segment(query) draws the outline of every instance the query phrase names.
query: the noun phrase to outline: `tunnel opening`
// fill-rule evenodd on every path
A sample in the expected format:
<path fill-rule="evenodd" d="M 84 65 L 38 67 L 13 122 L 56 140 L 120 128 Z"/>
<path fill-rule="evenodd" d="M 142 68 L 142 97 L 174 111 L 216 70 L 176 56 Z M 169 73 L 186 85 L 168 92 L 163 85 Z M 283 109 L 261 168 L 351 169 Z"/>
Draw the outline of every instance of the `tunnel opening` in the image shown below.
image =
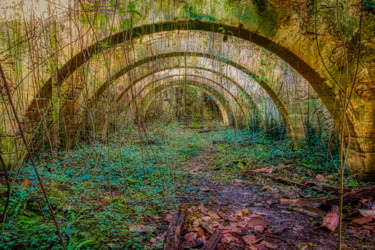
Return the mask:
<path fill-rule="evenodd" d="M 222 123 L 223 118 L 219 108 L 213 100 L 213 98 L 205 93 L 196 89 L 189 87 L 185 88 L 181 87 L 177 87 L 160 94 L 154 99 L 146 112 L 145 123 L 167 121 L 167 123 L 174 121 L 181 122 L 181 123 L 194 126 L 194 124 L 203 123 Z"/>

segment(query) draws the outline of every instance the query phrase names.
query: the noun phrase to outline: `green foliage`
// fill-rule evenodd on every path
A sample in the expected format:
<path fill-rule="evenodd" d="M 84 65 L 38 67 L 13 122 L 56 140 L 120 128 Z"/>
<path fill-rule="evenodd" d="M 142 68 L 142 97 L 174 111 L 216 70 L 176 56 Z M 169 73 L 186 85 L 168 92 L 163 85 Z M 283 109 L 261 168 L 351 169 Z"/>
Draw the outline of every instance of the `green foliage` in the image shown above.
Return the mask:
<path fill-rule="evenodd" d="M 175 123 L 165 127 L 156 125 L 149 129 L 148 137 L 149 141 L 158 143 L 146 143 L 142 138 L 143 134 L 138 134 L 138 130 L 133 128 L 127 128 L 112 134 L 107 143 L 97 143 L 92 146 L 82 144 L 74 150 L 57 152 L 52 156 L 47 148 L 34 158 L 38 166 L 38 170 L 45 182 L 48 189 L 49 198 L 59 222 L 65 240 L 72 250 L 79 246 L 83 248 L 91 248 L 101 245 L 113 248 L 125 247 L 138 248 L 143 248 L 144 243 L 158 230 L 165 230 L 165 226 L 160 222 L 155 229 L 143 233 L 130 231 L 128 226 L 140 223 L 149 224 L 149 218 L 161 214 L 178 205 L 177 197 L 185 192 L 186 174 L 181 168 L 184 160 L 196 155 L 199 150 L 206 145 L 208 135 L 192 133 L 181 133 L 181 127 Z M 27 178 L 34 181 L 29 189 L 22 189 L 18 180 L 13 187 L 12 195 L 6 223 L 0 237 L 0 249 L 49 248 L 56 249 L 60 248 L 57 235 L 39 186 L 37 182 L 35 173 L 28 161 L 23 168 L 19 176 L 19 180 Z M 4 208 L 6 196 L 1 195 L 0 212 Z M 12 180 L 16 177 L 18 173 L 10 172 Z M 5 190 L 5 185 L 0 185 L 1 190 Z"/>
<path fill-rule="evenodd" d="M 375 1 L 373 0 L 364 0 L 363 3 L 363 9 L 373 11 L 374 13 L 375 9 Z"/>

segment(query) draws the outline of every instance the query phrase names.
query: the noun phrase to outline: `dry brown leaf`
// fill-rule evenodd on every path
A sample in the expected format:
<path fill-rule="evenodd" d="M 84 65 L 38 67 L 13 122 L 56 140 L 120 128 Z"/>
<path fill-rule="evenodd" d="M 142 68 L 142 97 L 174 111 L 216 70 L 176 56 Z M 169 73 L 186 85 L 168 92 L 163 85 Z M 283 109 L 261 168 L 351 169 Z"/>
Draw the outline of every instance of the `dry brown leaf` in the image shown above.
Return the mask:
<path fill-rule="evenodd" d="M 199 228 L 198 226 L 195 230 L 194 228 L 194 231 L 197 232 L 198 237 L 204 237 L 205 236 L 205 232 L 203 228 L 199 226 Z"/>
<path fill-rule="evenodd" d="M 264 168 L 252 170 L 252 172 L 259 173 L 271 173 L 272 171 L 271 167 L 266 167 Z"/>
<path fill-rule="evenodd" d="M 155 220 L 160 220 L 161 218 L 161 217 L 157 215 L 152 218 Z"/>
<path fill-rule="evenodd" d="M 197 237 L 196 233 L 192 232 L 189 233 L 184 236 L 184 239 L 187 241 L 195 242 L 195 240 Z"/>
<path fill-rule="evenodd" d="M 203 219 L 201 220 L 208 221 L 212 218 L 209 216 L 205 216 L 201 218 Z"/>
<path fill-rule="evenodd" d="M 227 215 L 224 213 L 220 211 L 219 210 L 218 214 L 221 218 L 227 221 L 235 221 L 232 217 Z"/>
<path fill-rule="evenodd" d="M 315 186 L 318 184 L 314 181 L 306 181 L 305 184 L 307 186 Z"/>
<path fill-rule="evenodd" d="M 246 228 L 248 223 L 245 221 L 239 221 L 238 223 L 237 221 L 237 226 L 242 228 Z"/>
<path fill-rule="evenodd" d="M 326 178 L 322 175 L 320 174 L 319 174 L 315 177 L 319 182 L 324 183 L 322 182 L 327 182 Z"/>
<path fill-rule="evenodd" d="M 247 245 L 251 245 L 255 244 L 261 240 L 261 239 L 262 238 L 258 239 L 253 235 L 244 235 L 246 236 L 242 236 L 242 238 Z"/>
<path fill-rule="evenodd" d="M 257 250 L 266 250 L 266 246 L 264 244 L 261 244 L 257 245 Z"/>
<path fill-rule="evenodd" d="M 225 234 L 225 235 L 221 240 L 221 242 L 228 243 L 239 243 L 239 239 L 229 234 Z"/>
<path fill-rule="evenodd" d="M 373 220 L 373 216 L 369 215 L 371 216 L 362 217 L 354 220 L 352 222 L 357 224 L 360 225 L 366 224 L 372 221 Z"/>
<path fill-rule="evenodd" d="M 266 241 L 262 241 L 261 244 L 264 244 L 267 248 L 272 249 L 277 249 L 277 246 L 271 243 Z"/>
<path fill-rule="evenodd" d="M 286 199 L 282 198 L 281 200 L 280 198 L 280 204 L 282 205 L 286 205 L 295 206 L 302 205 L 305 203 L 300 199 Z"/>
<path fill-rule="evenodd" d="M 266 218 L 260 216 L 254 215 L 252 215 L 248 218 L 250 218 L 249 225 L 254 226 L 260 225 L 265 226 L 266 226 Z"/>
<path fill-rule="evenodd" d="M 367 217 L 365 216 L 370 216 L 375 217 L 375 210 L 369 209 L 358 209 L 358 211 L 359 211 L 361 215 Z"/>
<path fill-rule="evenodd" d="M 331 231 L 335 231 L 339 223 L 339 218 L 338 214 L 334 213 L 328 213 L 324 218 L 321 227 L 324 227 L 330 230 Z"/>
<path fill-rule="evenodd" d="M 253 214 L 262 215 L 271 215 L 269 213 L 261 212 L 257 211 L 254 211 Z"/>
<path fill-rule="evenodd" d="M 24 179 L 22 183 L 21 182 L 21 187 L 24 189 L 26 189 L 30 187 L 32 183 L 32 180 L 28 179 Z"/>
<path fill-rule="evenodd" d="M 304 229 L 304 227 L 299 225 L 295 225 L 293 228 L 294 231 L 299 231 Z"/>
<path fill-rule="evenodd" d="M 163 221 L 169 224 L 172 220 L 173 216 L 171 213 L 167 213 L 163 215 Z"/>
<path fill-rule="evenodd" d="M 363 225 L 362 227 L 369 230 L 375 230 L 375 227 L 373 226 Z"/>
<path fill-rule="evenodd" d="M 196 243 L 191 241 L 183 241 L 180 246 L 181 248 L 186 249 L 190 249 L 196 246 Z"/>
<path fill-rule="evenodd" d="M 208 210 L 206 208 L 202 203 L 199 207 L 199 211 L 204 214 L 207 214 Z"/>
<path fill-rule="evenodd" d="M 129 225 L 129 231 L 132 232 L 139 232 L 143 233 L 146 232 L 150 232 L 155 231 L 156 228 L 154 226 L 139 224 L 135 224 L 137 225 Z"/>
<path fill-rule="evenodd" d="M 214 219 L 220 219 L 221 218 L 218 214 L 217 212 L 210 210 L 207 212 L 207 215 L 213 218 Z"/>
<path fill-rule="evenodd" d="M 255 231 L 258 233 L 264 233 L 265 229 L 264 226 L 260 225 L 258 225 L 254 227 Z"/>
<path fill-rule="evenodd" d="M 270 186 L 268 185 L 264 185 L 261 189 L 261 191 L 266 190 L 272 192 L 276 192 L 276 190 Z"/>

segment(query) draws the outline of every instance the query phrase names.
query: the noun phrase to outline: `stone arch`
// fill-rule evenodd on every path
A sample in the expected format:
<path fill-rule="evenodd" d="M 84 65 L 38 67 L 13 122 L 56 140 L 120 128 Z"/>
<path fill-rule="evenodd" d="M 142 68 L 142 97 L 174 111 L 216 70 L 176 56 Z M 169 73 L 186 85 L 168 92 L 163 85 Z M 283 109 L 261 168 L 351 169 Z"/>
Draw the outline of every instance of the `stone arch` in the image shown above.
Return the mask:
<path fill-rule="evenodd" d="M 136 38 L 141 35 L 163 31 L 178 30 L 182 30 L 186 28 L 190 30 L 200 30 L 217 33 L 221 33 L 224 29 L 227 34 L 247 40 L 259 45 L 274 53 L 291 65 L 294 68 L 310 83 L 332 115 L 337 125 L 341 124 L 341 108 L 340 86 L 332 84 L 327 76 L 322 63 L 312 58 L 313 52 L 309 52 L 313 49 L 307 49 L 309 45 L 313 45 L 313 42 L 307 41 L 307 37 L 293 30 L 291 38 L 286 40 L 288 32 L 282 33 L 288 26 L 276 29 L 275 33 L 269 33 L 267 29 L 252 22 L 243 24 L 237 21 L 223 22 L 226 24 L 220 24 L 214 21 L 203 21 L 184 19 L 181 23 L 174 21 L 170 21 L 154 24 L 149 24 L 134 28 L 131 32 Z M 370 145 L 374 145 L 374 139 L 370 132 L 360 129 L 361 123 L 355 109 L 362 107 L 363 101 L 355 92 L 353 98 L 357 103 L 348 110 L 348 126 L 351 137 L 356 139 L 351 141 L 355 153 L 361 160 L 361 165 L 368 165 L 368 162 L 374 162 L 374 152 Z M 124 37 L 128 37 L 130 31 L 126 31 L 117 33 L 109 38 L 105 38 L 89 47 L 75 56 L 65 65 L 60 69 L 57 78 L 57 84 L 60 84 L 67 76 L 84 62 L 85 56 L 101 50 L 100 42 L 105 42 L 110 41 L 111 45 L 124 42 Z M 45 108 L 51 96 L 52 81 L 50 78 L 40 90 L 38 95 L 32 102 L 28 109 L 27 116 L 39 119 L 39 115 L 35 111 L 36 107 Z M 365 122 L 369 122 L 370 125 L 375 124 L 373 120 L 367 117 L 362 117 Z M 299 39 L 303 39 L 303 44 L 305 48 L 300 54 L 301 48 Z M 365 146 L 358 146 L 360 141 Z M 302 59 L 307 57 L 307 61 Z M 32 120 L 31 124 L 36 122 Z"/>
<path fill-rule="evenodd" d="M 131 70 L 156 60 L 160 57 L 164 59 L 169 58 L 173 58 L 177 56 L 187 56 L 199 58 L 206 58 L 210 59 L 214 61 L 217 59 L 216 57 L 208 54 L 187 52 L 175 52 L 169 53 L 148 57 L 138 62 L 134 65 L 129 66 L 124 68 L 113 74 L 110 78 L 107 83 L 103 83 L 99 89 L 94 94 L 90 101 L 90 107 L 98 98 L 111 84 L 107 84 L 116 80 Z M 290 135 L 293 140 L 296 140 L 295 129 L 290 118 L 290 116 L 287 109 L 272 88 L 268 86 L 267 82 L 261 79 L 256 79 L 256 74 L 247 70 L 242 66 L 230 60 L 227 60 L 227 64 L 241 72 L 251 78 L 260 85 L 270 97 L 280 113 L 283 118 Z M 134 80 L 134 84 L 148 76 L 153 75 L 150 73 L 148 73 Z M 213 70 L 203 67 L 199 67 L 191 66 L 191 68 L 206 70 L 211 72 L 220 73 Z M 227 79 L 234 83 L 237 81 L 226 75 L 222 77 Z M 190 68 L 183 66 L 179 67 L 173 66 L 171 68 Z M 246 93 L 242 86 L 240 90 Z M 127 90 L 131 87 L 129 86 L 124 89 Z M 122 98 L 121 93 L 118 98 Z M 239 86 L 242 84 L 235 83 Z M 250 96 L 248 93 L 245 95 Z M 300 130 L 304 128 L 299 128 Z"/>
<path fill-rule="evenodd" d="M 176 81 L 174 78 L 183 78 L 177 80 L 178 81 L 183 82 L 184 80 L 191 83 L 199 84 L 204 87 L 214 91 L 215 95 L 218 94 L 223 98 L 224 98 L 228 104 L 231 110 L 231 112 L 234 116 L 236 123 L 236 125 L 240 115 L 244 118 L 247 123 L 246 109 L 228 89 L 224 88 L 218 83 L 210 79 L 201 76 L 191 75 L 173 75 L 171 76 L 155 80 L 152 82 L 146 82 L 137 92 L 134 97 L 137 98 L 141 93 L 150 88 L 151 85 L 158 85 L 162 86 L 171 82 L 175 82 Z M 130 103 L 131 103 L 135 100 L 130 100 L 132 98 L 129 94 L 129 100 L 125 105 L 117 105 L 126 109 Z M 238 106 L 240 113 L 235 112 L 235 106 Z M 224 91 L 224 93 L 220 93 L 220 89 Z M 225 99 L 225 93 L 228 97 Z M 130 86 L 127 90 L 130 90 Z M 139 104 L 142 102 L 136 102 Z M 211 95 L 214 93 L 210 93 Z"/>
<path fill-rule="evenodd" d="M 230 105 L 224 97 L 214 89 L 211 88 L 203 84 L 191 81 L 173 81 L 168 83 L 168 82 L 161 85 L 155 88 L 153 88 L 147 93 L 145 95 L 140 101 L 140 106 L 143 113 L 140 115 L 144 118 L 151 103 L 151 99 L 157 95 L 162 93 L 167 90 L 174 87 L 181 87 L 185 85 L 200 90 L 213 98 L 213 100 L 219 108 L 222 115 L 224 125 L 230 125 L 230 119 L 232 113 L 233 115 L 233 110 Z M 139 92 L 137 96 L 138 98 L 140 93 Z M 144 89 L 140 92 L 142 92 L 146 89 Z M 132 103 L 130 101 L 128 104 Z M 236 123 L 236 119 L 234 122 Z"/>

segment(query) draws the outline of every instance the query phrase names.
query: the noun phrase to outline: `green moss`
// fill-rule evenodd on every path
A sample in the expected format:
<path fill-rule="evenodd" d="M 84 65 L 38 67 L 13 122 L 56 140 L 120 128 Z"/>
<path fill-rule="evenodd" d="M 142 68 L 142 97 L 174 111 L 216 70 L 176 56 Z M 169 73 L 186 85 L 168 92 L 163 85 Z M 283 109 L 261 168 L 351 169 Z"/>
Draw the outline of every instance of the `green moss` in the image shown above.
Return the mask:
<path fill-rule="evenodd" d="M 266 4 L 265 1 L 259 0 L 253 0 L 249 4 L 247 1 L 243 2 L 235 0 L 227 0 L 224 4 L 224 9 L 228 12 L 228 16 L 232 16 L 236 18 L 239 23 L 243 23 L 245 26 L 251 27 L 255 27 L 261 31 L 268 36 L 274 36 L 277 30 L 279 17 L 279 11 L 278 9 Z"/>
<path fill-rule="evenodd" d="M 203 21 L 208 21 L 213 22 L 217 21 L 217 19 L 209 15 L 205 14 L 200 14 L 194 9 L 197 9 L 192 6 L 185 5 L 184 8 L 184 10 L 189 19 L 195 19 Z"/>
<path fill-rule="evenodd" d="M 14 150 L 14 146 L 16 142 L 16 139 L 13 137 L 1 137 L 1 153 L 4 160 L 6 166 L 12 167 L 15 166 L 16 162 L 17 162 L 16 157 L 18 155 L 12 153 Z"/>

